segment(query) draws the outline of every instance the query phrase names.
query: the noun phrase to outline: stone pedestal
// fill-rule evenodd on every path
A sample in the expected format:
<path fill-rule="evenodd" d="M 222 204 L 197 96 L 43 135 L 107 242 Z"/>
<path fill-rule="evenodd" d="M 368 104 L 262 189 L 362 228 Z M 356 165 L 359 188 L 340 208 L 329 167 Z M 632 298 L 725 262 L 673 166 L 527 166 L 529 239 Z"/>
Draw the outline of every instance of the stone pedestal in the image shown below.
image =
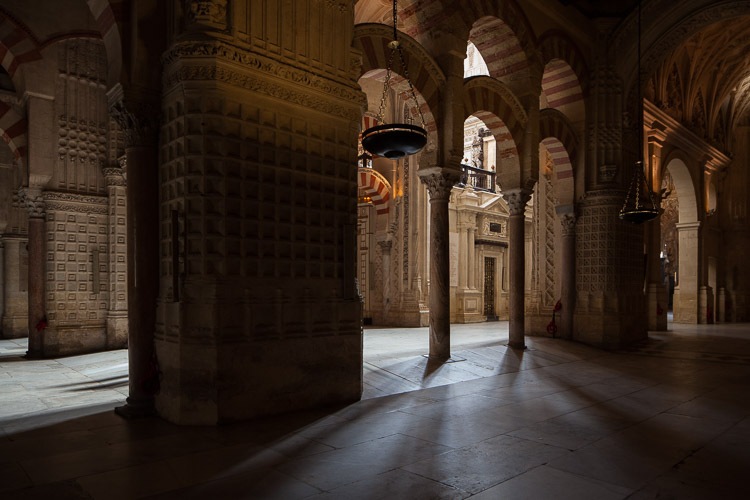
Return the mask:
<path fill-rule="evenodd" d="M 726 291 L 724 287 L 720 287 L 718 291 L 717 297 L 717 301 L 716 322 L 723 323 L 727 321 L 726 312 Z"/>
<path fill-rule="evenodd" d="M 708 286 L 701 286 L 699 290 L 699 302 L 698 306 L 699 314 L 699 324 L 713 324 L 715 315 L 714 306 L 714 298 L 713 289 Z"/>

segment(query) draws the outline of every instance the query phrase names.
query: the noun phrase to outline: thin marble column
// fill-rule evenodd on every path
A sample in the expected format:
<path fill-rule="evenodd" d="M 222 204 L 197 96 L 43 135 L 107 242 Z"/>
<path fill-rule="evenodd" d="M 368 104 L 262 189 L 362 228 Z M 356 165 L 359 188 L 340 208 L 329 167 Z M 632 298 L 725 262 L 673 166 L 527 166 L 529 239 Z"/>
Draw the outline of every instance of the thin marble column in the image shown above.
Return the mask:
<path fill-rule="evenodd" d="M 475 276 L 476 276 L 475 261 L 475 233 L 476 229 L 473 227 L 468 229 L 468 289 L 476 289 Z"/>
<path fill-rule="evenodd" d="M 40 189 L 25 189 L 22 194 L 29 215 L 28 226 L 28 326 L 29 336 L 27 358 L 42 358 L 44 354 L 44 333 L 47 323 L 45 307 L 45 266 L 46 262 L 45 255 L 45 206 Z"/>
<path fill-rule="evenodd" d="M 129 394 L 125 405 L 115 409 L 116 413 L 127 418 L 143 417 L 155 414 L 154 397 L 158 387 L 158 365 L 154 352 L 154 337 L 156 318 L 156 304 L 159 286 L 159 203 L 158 154 L 156 143 L 156 132 L 158 128 L 158 113 L 154 113 L 153 107 L 139 101 L 127 102 L 121 97 L 114 100 L 111 111 L 125 133 L 126 141 L 127 183 L 127 278 L 129 381 Z"/>
<path fill-rule="evenodd" d="M 444 360 L 450 359 L 450 285 L 449 224 L 449 199 L 452 188 L 459 178 L 459 172 L 438 167 L 433 167 L 420 170 L 419 175 L 422 182 L 426 185 L 430 195 L 430 214 L 431 218 L 430 229 L 430 277 L 429 300 L 430 311 L 429 322 L 429 357 Z"/>
<path fill-rule="evenodd" d="M 510 280 L 509 287 L 509 347 L 525 350 L 524 330 L 525 286 L 525 207 L 531 196 L 531 191 L 524 189 L 513 189 L 504 191 L 503 195 L 509 206 L 509 221 L 508 225 L 509 243 L 509 276 Z"/>
<path fill-rule="evenodd" d="M 568 339 L 573 338 L 573 323 L 575 303 L 575 276 L 576 272 L 575 251 L 576 246 L 575 227 L 576 218 L 571 206 L 566 211 L 558 212 L 562 227 L 561 284 L 561 302 L 562 306 L 561 313 L 561 337 Z"/>

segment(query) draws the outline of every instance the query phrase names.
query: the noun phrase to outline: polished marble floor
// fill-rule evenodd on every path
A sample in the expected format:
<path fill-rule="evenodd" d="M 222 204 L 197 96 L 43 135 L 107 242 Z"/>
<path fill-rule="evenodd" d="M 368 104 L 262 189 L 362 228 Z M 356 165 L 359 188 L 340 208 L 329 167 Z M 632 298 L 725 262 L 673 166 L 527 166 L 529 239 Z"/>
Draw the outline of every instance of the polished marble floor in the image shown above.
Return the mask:
<path fill-rule="evenodd" d="M 127 395 L 127 352 L 119 351 L 41 361 L 24 360 L 25 341 L 0 340 L 0 498 L 58 499 L 99 498 L 231 499 L 242 498 L 434 499 L 439 498 L 506 499 L 603 499 L 634 498 L 717 499 L 750 498 L 750 394 L 750 325 L 670 325 L 671 331 L 651 334 L 648 341 L 625 351 L 606 352 L 562 340 L 529 337 L 527 351 L 507 349 L 507 322 L 452 326 L 453 362 L 435 365 L 422 356 L 427 344 L 427 329 L 368 329 L 365 333 L 364 398 L 360 402 L 344 407 L 220 427 L 179 427 L 155 418 L 127 422 L 111 411 Z"/>

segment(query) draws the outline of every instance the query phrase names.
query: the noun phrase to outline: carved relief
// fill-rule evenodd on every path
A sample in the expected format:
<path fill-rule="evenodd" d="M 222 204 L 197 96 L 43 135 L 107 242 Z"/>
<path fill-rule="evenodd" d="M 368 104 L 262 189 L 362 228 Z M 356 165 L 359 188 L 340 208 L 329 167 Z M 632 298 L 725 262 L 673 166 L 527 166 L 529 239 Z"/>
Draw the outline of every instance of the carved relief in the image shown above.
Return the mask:
<path fill-rule="evenodd" d="M 188 28 L 194 28 L 205 27 L 223 31 L 227 29 L 227 0 L 186 0 L 186 7 Z"/>

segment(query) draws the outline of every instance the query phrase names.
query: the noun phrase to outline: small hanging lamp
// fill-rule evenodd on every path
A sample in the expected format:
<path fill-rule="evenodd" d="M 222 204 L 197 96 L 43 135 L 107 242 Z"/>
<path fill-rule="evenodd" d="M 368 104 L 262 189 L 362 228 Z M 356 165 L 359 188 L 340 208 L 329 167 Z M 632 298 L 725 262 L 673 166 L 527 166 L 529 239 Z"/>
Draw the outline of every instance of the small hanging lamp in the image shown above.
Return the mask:
<path fill-rule="evenodd" d="M 654 201 L 651 190 L 648 185 L 645 178 L 643 160 L 641 159 L 635 162 L 635 170 L 625 198 L 624 204 L 619 213 L 620 219 L 636 224 L 640 224 L 655 219 L 659 214 L 659 210 Z M 638 156 L 642 158 L 643 152 L 643 113 L 641 89 L 641 0 L 638 1 L 638 22 L 637 29 L 638 43 L 637 64 L 638 68 L 637 83 L 637 96 Z M 641 200 L 641 191 L 645 189 L 648 199 Z"/>
<path fill-rule="evenodd" d="M 427 134 L 423 115 L 418 103 L 415 90 L 409 78 L 408 71 L 401 46 L 398 40 L 397 17 L 397 0 L 393 0 L 393 40 L 388 45 L 390 52 L 377 120 L 381 124 L 367 129 L 362 133 L 361 146 L 373 155 L 381 156 L 391 159 L 398 159 L 418 152 L 427 144 Z M 392 65 L 396 54 L 398 54 L 403 73 L 409 87 L 409 92 L 418 110 L 421 121 L 421 126 L 408 123 L 400 123 L 388 124 L 383 122 L 385 106 L 391 83 Z"/>

